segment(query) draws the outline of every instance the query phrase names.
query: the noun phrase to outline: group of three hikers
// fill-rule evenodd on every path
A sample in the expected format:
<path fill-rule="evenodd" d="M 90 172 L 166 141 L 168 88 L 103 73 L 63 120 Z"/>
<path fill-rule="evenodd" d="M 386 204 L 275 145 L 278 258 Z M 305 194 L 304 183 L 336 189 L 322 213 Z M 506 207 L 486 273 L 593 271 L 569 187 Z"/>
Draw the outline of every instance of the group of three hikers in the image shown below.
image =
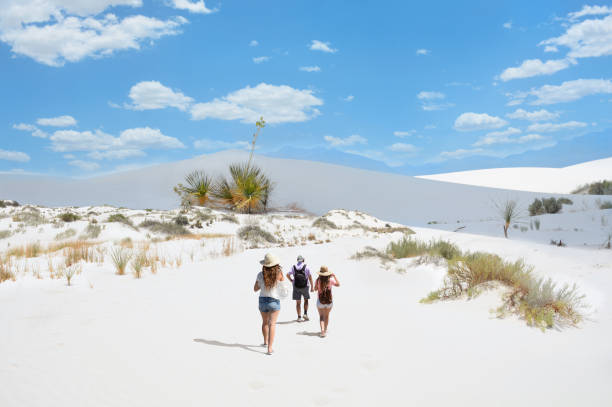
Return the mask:
<path fill-rule="evenodd" d="M 317 307 L 320 318 L 321 337 L 326 337 L 330 313 L 333 305 L 332 292 L 332 287 L 340 285 L 337 277 L 325 266 L 321 267 L 314 285 L 312 276 L 301 254 L 297 259 L 297 264 L 285 275 L 293 283 L 293 291 L 292 298 L 296 301 L 297 321 L 308 320 L 308 301 L 310 297 L 310 292 L 318 292 Z M 260 291 L 259 302 L 259 308 L 262 318 L 262 332 L 264 340 L 263 346 L 267 346 L 267 354 L 272 354 L 276 323 L 280 310 L 281 286 L 280 282 L 285 278 L 278 258 L 269 252 L 260 262 L 262 266 L 262 271 L 258 273 L 254 287 L 254 291 Z M 304 299 L 304 313 L 302 318 L 301 306 L 302 298 Z"/>

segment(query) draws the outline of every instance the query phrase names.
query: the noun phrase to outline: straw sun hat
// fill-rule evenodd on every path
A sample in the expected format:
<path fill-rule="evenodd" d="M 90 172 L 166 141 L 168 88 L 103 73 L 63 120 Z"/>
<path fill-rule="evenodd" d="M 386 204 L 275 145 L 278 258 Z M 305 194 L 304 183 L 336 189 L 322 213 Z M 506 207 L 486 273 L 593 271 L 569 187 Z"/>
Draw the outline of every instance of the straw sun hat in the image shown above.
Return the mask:
<path fill-rule="evenodd" d="M 328 270 L 329 269 L 325 266 L 321 266 L 320 271 L 319 270 L 318 275 L 323 276 L 328 276 L 332 275 L 332 272 Z"/>
<path fill-rule="evenodd" d="M 272 267 L 278 265 L 280 262 L 278 258 L 274 255 L 270 253 L 267 253 L 264 258 L 264 259 L 260 261 L 260 265 L 261 264 L 266 267 Z"/>

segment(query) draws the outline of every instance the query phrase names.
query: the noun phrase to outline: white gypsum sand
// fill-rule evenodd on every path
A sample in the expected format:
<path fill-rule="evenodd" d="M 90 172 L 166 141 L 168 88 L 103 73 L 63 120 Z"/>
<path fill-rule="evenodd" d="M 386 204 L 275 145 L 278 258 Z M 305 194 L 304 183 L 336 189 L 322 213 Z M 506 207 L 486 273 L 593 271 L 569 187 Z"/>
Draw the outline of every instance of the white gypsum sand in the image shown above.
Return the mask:
<path fill-rule="evenodd" d="M 510 239 L 504 239 L 500 221 L 496 237 L 481 234 L 475 222 L 472 233 L 414 228 L 416 240 L 448 239 L 464 250 L 493 252 L 508 260 L 525 259 L 539 275 L 563 283 L 577 283 L 590 307 L 588 318 L 576 328 L 551 329 L 544 333 L 513 316 L 498 320 L 489 312 L 501 304 L 502 289 L 493 289 L 470 301 L 461 299 L 425 305 L 418 302 L 431 291 L 440 287 L 446 269 L 441 265 L 415 265 L 408 259 L 386 264 L 376 260 L 350 260 L 351 256 L 368 245 L 380 249 L 403 236 L 402 226 L 358 212 L 336 210 L 325 215 L 327 228 L 311 226 L 319 218 L 297 212 L 247 216 L 200 209 L 187 215 L 190 226 L 201 218 L 202 228 L 187 228 L 196 238 L 170 238 L 139 225 L 145 220 L 172 222 L 179 212 L 120 209 L 109 207 L 36 208 L 44 223 L 68 211 L 82 217 L 79 221 L 27 226 L 12 218 L 23 212 L 36 212 L 22 207 L 0 209 L 0 230 L 11 230 L 14 234 L 0 241 L 0 253 L 37 241 L 43 252 L 50 244 L 77 239 L 94 219 L 102 228 L 99 237 L 88 239 L 103 251 L 103 258 L 81 263 L 82 270 L 67 287 L 65 279 L 48 277 L 47 260 L 60 264 L 67 252 L 55 252 L 28 259 L 13 257 L 16 280 L 0 283 L 0 381 L 5 391 L 0 392 L 0 406 L 60 405 L 64 406 L 273 405 L 405 405 L 436 406 L 450 404 L 483 406 L 548 405 L 605 405 L 612 395 L 611 378 L 612 306 L 608 299 L 612 286 L 612 251 L 594 246 L 604 228 L 589 227 L 581 238 L 593 243 L 570 242 L 568 247 L 551 246 L 535 233 L 510 229 Z M 283 299 L 273 357 L 263 354 L 257 296 L 252 290 L 260 259 L 269 250 L 278 255 L 286 272 L 299 253 L 314 271 L 324 263 L 339 276 L 342 286 L 335 290 L 328 338 L 318 338 L 318 316 L 312 301 L 309 322 L 296 323 L 294 302 Z M 135 253 L 146 241 L 150 255 L 158 257 L 155 275 L 148 266 L 138 280 L 129 266 L 125 276 L 116 275 L 109 254 L 122 243 Z M 580 214 L 568 212 L 549 216 L 542 221 L 552 233 L 555 223 L 569 230 L 571 222 L 584 223 Z M 244 226 L 256 226 L 274 236 L 276 242 L 240 240 L 235 234 Z M 118 222 L 104 222 L 113 214 L 124 214 L 139 230 Z M 55 240 L 58 234 L 72 228 L 77 232 L 73 239 Z M 598 210 L 584 207 L 584 217 Z M 612 217 L 609 210 L 596 212 Z M 225 250 L 232 239 L 232 250 Z"/>
<path fill-rule="evenodd" d="M 583 185 L 612 178 L 612 157 L 560 168 L 523 167 L 509 168 L 501 168 L 474 170 L 419 176 L 418 178 L 468 185 L 522 191 L 526 191 L 556 194 L 568 194 Z"/>

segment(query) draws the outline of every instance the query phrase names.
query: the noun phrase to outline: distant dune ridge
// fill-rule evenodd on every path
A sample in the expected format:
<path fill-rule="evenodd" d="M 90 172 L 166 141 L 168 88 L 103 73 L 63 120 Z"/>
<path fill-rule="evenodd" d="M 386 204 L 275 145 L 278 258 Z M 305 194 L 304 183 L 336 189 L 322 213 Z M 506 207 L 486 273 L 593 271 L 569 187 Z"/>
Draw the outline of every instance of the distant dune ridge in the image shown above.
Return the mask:
<path fill-rule="evenodd" d="M 568 194 L 575 190 L 578 186 L 606 179 L 612 179 L 612 158 L 606 158 L 561 168 L 544 168 L 532 167 L 500 168 L 455 172 L 416 177 L 418 178 L 478 186 L 500 188 L 513 190 L 561 194 Z"/>
<path fill-rule="evenodd" d="M 265 170 L 276 184 L 272 199 L 272 206 L 283 206 L 293 202 L 316 214 L 321 214 L 335 208 L 356 209 L 403 224 L 422 225 L 430 221 L 478 220 L 495 216 L 495 202 L 507 199 L 516 199 L 526 207 L 535 198 L 543 195 L 532 192 L 511 191 L 436 181 L 408 176 L 370 171 L 317 162 L 261 156 L 256 156 L 255 162 Z M 228 164 L 248 159 L 248 153 L 241 151 L 223 151 L 186 160 L 84 179 L 71 179 L 20 174 L 0 174 L 0 198 L 48 206 L 80 206 L 108 204 L 133 208 L 148 208 L 167 209 L 176 207 L 179 202 L 171 187 L 182 181 L 185 175 L 198 168 L 213 175 L 226 173 Z M 568 183 L 566 190 L 572 189 L 587 178 Z M 510 188 L 511 184 L 500 177 L 500 187 Z M 599 179 L 604 176 L 599 169 L 593 171 L 597 173 L 592 179 Z M 583 196 L 575 199 L 591 202 L 593 197 Z M 534 177 L 530 175 L 525 180 L 527 186 Z M 612 166 L 612 159 L 602 160 Z"/>

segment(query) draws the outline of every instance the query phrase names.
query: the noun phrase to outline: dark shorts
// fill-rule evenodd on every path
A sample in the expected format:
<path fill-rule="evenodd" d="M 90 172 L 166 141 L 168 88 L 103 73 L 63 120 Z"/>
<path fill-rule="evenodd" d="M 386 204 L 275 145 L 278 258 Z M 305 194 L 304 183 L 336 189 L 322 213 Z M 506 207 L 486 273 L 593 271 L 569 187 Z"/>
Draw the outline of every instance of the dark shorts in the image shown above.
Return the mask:
<path fill-rule="evenodd" d="M 303 296 L 304 299 L 309 299 L 310 297 L 309 291 L 309 287 L 307 286 L 303 288 L 298 288 L 294 286 L 293 288 L 293 292 L 292 296 L 293 300 L 301 300 Z"/>
<path fill-rule="evenodd" d="M 259 310 L 262 312 L 272 312 L 279 311 L 280 309 L 280 300 L 269 297 L 259 297 Z"/>

